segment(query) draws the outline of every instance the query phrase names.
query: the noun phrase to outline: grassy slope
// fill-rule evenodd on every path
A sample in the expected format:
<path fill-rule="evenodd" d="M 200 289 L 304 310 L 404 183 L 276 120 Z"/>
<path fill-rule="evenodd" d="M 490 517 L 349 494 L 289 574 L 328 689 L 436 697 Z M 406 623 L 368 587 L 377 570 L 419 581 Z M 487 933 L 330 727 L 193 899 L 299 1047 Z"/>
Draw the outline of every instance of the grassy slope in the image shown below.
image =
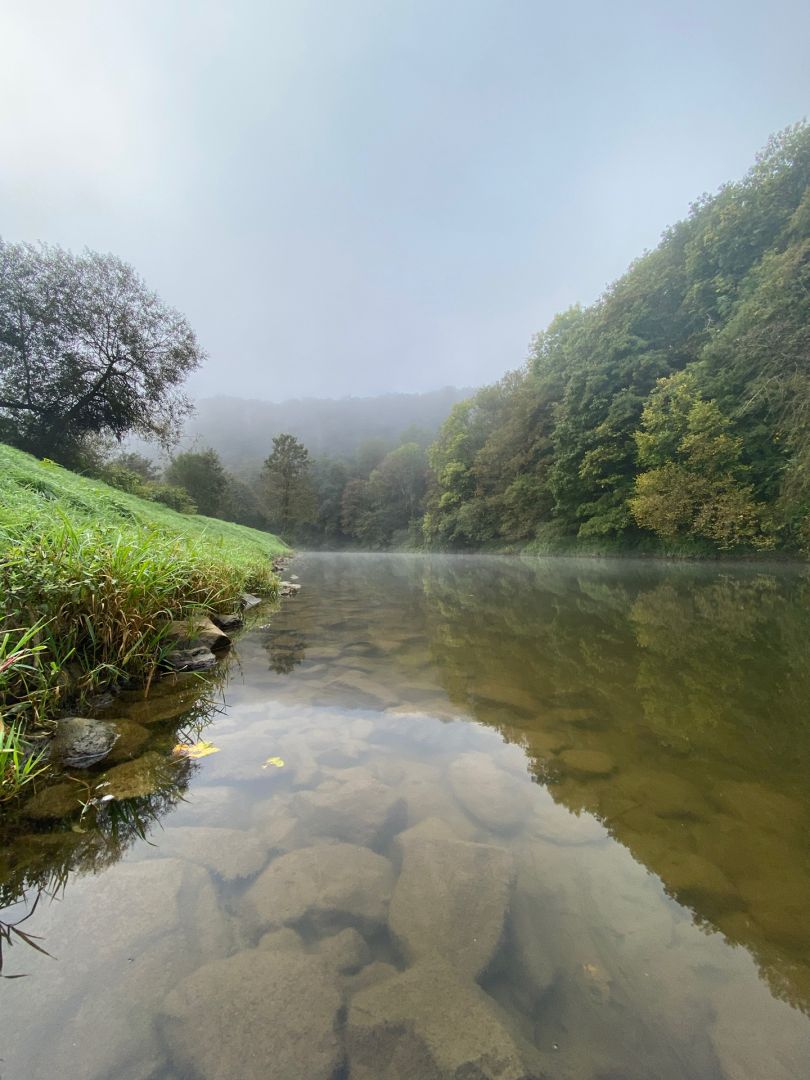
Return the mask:
<path fill-rule="evenodd" d="M 150 681 L 165 648 L 166 622 L 197 610 L 232 610 L 245 589 L 274 596 L 276 585 L 270 558 L 289 550 L 276 536 L 203 516 L 184 515 L 0 445 L 0 628 L 8 633 L 0 633 L 0 706 L 23 720 L 42 715 L 125 677 Z M 25 629 L 34 626 L 36 631 L 21 641 Z"/>
<path fill-rule="evenodd" d="M 29 455 L 0 444 L 0 553 L 6 545 L 8 536 L 28 527 L 43 531 L 67 518 L 76 527 L 104 527 L 130 531 L 134 528 L 156 529 L 165 534 L 203 543 L 223 552 L 229 561 L 243 566 L 288 551 L 286 545 L 275 535 L 200 515 L 182 515 L 160 504 L 144 500 L 97 481 L 80 476 L 50 462 L 40 462 Z"/>

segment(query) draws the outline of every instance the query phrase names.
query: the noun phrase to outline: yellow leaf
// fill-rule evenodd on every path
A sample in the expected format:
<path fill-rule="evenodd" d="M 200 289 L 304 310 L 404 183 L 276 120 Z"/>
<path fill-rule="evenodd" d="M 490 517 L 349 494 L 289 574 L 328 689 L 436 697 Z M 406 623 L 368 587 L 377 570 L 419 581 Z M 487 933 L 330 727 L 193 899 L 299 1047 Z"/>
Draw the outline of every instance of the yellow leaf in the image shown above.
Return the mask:
<path fill-rule="evenodd" d="M 284 761 L 279 757 L 271 757 L 266 760 L 262 766 L 263 770 L 270 767 L 276 767 L 280 768 L 284 766 Z"/>
<path fill-rule="evenodd" d="M 172 752 L 173 756 L 190 758 L 194 759 L 204 757 L 214 753 L 219 752 L 219 748 L 208 742 L 200 741 L 195 744 L 179 744 L 175 745 Z"/>

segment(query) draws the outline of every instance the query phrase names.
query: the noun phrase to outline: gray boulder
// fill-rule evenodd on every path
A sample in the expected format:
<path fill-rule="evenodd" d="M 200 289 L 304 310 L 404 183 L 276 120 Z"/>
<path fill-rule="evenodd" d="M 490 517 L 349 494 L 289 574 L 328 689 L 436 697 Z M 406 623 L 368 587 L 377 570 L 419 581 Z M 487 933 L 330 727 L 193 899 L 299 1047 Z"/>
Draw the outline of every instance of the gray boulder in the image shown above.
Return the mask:
<path fill-rule="evenodd" d="M 330 784 L 323 783 L 316 790 L 298 793 L 291 802 L 291 810 L 301 824 L 311 835 L 332 837 L 363 846 L 370 846 L 387 833 L 396 832 L 406 824 L 407 808 L 404 800 L 361 767 L 341 770 L 341 775 Z"/>
<path fill-rule="evenodd" d="M 176 648 L 180 650 L 204 647 L 214 652 L 229 648 L 231 643 L 229 636 L 207 616 L 194 616 L 187 619 L 172 622 L 167 632 L 167 639 L 175 643 Z"/>
<path fill-rule="evenodd" d="M 173 1066 L 180 1075 L 192 1074 L 200 1080 L 265 1080 L 270 1076 L 277 1080 L 333 1080 L 342 1062 L 343 1050 L 335 1028 L 342 999 L 334 975 L 321 959 L 285 945 L 281 948 L 251 949 L 201 967 L 164 999 L 161 1026 Z"/>
<path fill-rule="evenodd" d="M 244 896 L 242 910 L 246 924 L 256 931 L 308 923 L 321 932 L 329 928 L 351 925 L 372 929 L 385 923 L 393 885 L 393 870 L 389 861 L 365 848 L 338 843 L 317 846 L 293 851 L 276 859 L 256 880 Z"/>
<path fill-rule="evenodd" d="M 389 925 L 410 963 L 438 957 L 446 959 L 462 978 L 478 978 L 488 966 L 501 940 L 510 901 L 513 873 L 510 853 L 494 846 L 458 840 L 443 823 L 435 819 L 427 819 L 399 836 L 398 842 L 402 852 L 402 868 L 390 905 Z"/>
<path fill-rule="evenodd" d="M 119 737 L 114 725 L 110 722 L 74 716 L 62 718 L 58 722 L 56 732 L 49 744 L 49 755 L 51 760 L 73 768 L 86 768 L 107 757 Z"/>
<path fill-rule="evenodd" d="M 240 604 L 243 610 L 248 610 L 260 604 L 261 602 L 261 598 L 249 593 L 243 593 L 240 598 Z"/>
<path fill-rule="evenodd" d="M 211 615 L 211 621 L 222 630 L 226 632 L 232 631 L 238 629 L 244 625 L 244 616 L 237 611 L 232 613 L 215 613 Z"/>
<path fill-rule="evenodd" d="M 203 866 L 225 881 L 231 881 L 253 877 L 264 867 L 268 860 L 267 846 L 251 833 L 234 829 L 202 826 L 168 828 L 153 839 L 161 855 L 175 856 Z"/>
<path fill-rule="evenodd" d="M 519 1044 L 493 1002 L 476 984 L 460 980 L 449 966 L 439 962 L 425 963 L 378 982 L 353 996 L 347 1022 L 347 1046 L 352 1080 L 513 1080 L 534 1080 L 542 1075 L 531 1050 Z"/>
<path fill-rule="evenodd" d="M 201 671 L 210 670 L 216 666 L 217 660 L 213 653 L 207 647 L 196 647 L 187 649 L 178 649 L 171 652 L 165 657 L 164 662 L 168 667 L 175 671 Z"/>

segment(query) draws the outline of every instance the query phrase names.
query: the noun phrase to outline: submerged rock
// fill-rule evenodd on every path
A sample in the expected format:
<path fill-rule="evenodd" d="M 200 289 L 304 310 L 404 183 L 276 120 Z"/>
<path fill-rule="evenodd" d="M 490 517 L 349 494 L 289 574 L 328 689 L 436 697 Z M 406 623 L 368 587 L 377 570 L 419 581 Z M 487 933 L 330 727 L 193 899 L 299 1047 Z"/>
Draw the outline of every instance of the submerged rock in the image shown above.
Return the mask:
<path fill-rule="evenodd" d="M 295 949 L 288 941 L 276 949 L 271 941 L 266 947 L 248 950 L 199 968 L 164 999 L 161 1025 L 173 1065 L 182 1076 L 191 1073 L 202 1080 L 268 1080 L 333 1080 L 343 1060 L 343 1050 L 335 1029 L 341 1000 L 335 976 L 323 960 Z"/>
<path fill-rule="evenodd" d="M 297 794 L 291 802 L 291 811 L 311 835 L 328 836 L 367 847 L 387 833 L 396 832 L 404 826 L 407 814 L 405 801 L 363 768 L 344 769 L 340 778 L 331 784 L 322 784 L 318 789 Z"/>
<path fill-rule="evenodd" d="M 17 1070 L 3 1054 L 14 1075 L 43 1078 L 59 1074 L 88 1080 L 129 1080 L 166 1075 L 166 1062 L 153 1024 L 155 1004 L 199 965 L 228 954 L 230 943 L 207 872 L 170 858 L 134 864 L 119 863 L 101 875 L 73 881 L 58 904 L 51 905 L 54 922 L 46 933 L 48 944 L 58 941 L 58 963 L 52 963 L 36 994 L 37 1017 L 53 1033 L 40 1069 L 30 1061 L 30 1045 L 25 1069 Z"/>
<path fill-rule="evenodd" d="M 86 789 L 78 783 L 67 781 L 44 788 L 38 792 L 24 804 L 22 811 L 25 816 L 37 820 L 53 820 L 77 813 L 82 809 L 82 803 L 87 801 L 90 796 Z"/>
<path fill-rule="evenodd" d="M 119 736 L 115 726 L 108 721 L 73 716 L 63 718 L 58 721 L 56 732 L 48 745 L 50 759 L 69 767 L 78 768 L 86 768 L 105 758 L 111 751 Z"/>
<path fill-rule="evenodd" d="M 104 777 L 105 785 L 99 793 L 105 795 L 111 795 L 114 799 L 123 800 L 148 796 L 173 783 L 172 763 L 157 752 L 151 751 L 138 758 L 114 767 L 107 772 Z"/>
<path fill-rule="evenodd" d="M 268 860 L 267 846 L 250 833 L 234 829 L 201 826 L 168 828 L 155 840 L 159 845 L 160 854 L 175 856 L 203 866 L 222 879 L 229 881 L 252 877 L 262 869 Z"/>
<path fill-rule="evenodd" d="M 245 894 L 242 907 L 247 924 L 259 931 L 277 927 L 308 923 L 320 931 L 334 926 L 353 925 L 372 929 L 386 921 L 393 884 L 393 869 L 389 861 L 365 848 L 340 843 L 301 849 L 279 857 L 259 877 Z"/>
<path fill-rule="evenodd" d="M 402 869 L 391 901 L 389 925 L 410 963 L 443 956 L 462 977 L 477 978 L 486 970 L 500 942 L 509 905 L 513 872 L 511 855 L 495 846 L 458 840 L 440 820 L 428 819 L 401 835 L 397 841 L 403 853 Z"/>
<path fill-rule="evenodd" d="M 617 769 L 614 759 L 606 753 L 598 750 L 578 749 L 569 749 L 561 752 L 558 759 L 566 772 L 575 777 L 588 778 L 596 778 L 609 776 Z"/>
<path fill-rule="evenodd" d="M 281 581 L 279 588 L 279 595 L 283 597 L 292 596 L 297 594 L 301 587 L 300 585 L 289 581 Z"/>
<path fill-rule="evenodd" d="M 164 662 L 170 668 L 176 671 L 200 671 L 209 670 L 216 666 L 217 660 L 213 653 L 205 646 L 185 649 L 178 649 L 171 652 L 166 656 Z"/>
<path fill-rule="evenodd" d="M 475 752 L 462 755 L 450 765 L 448 775 L 454 795 L 470 816 L 489 829 L 499 832 L 511 832 L 523 826 L 531 812 L 531 802 L 521 782 L 504 770 L 495 765 L 487 754 Z"/>
<path fill-rule="evenodd" d="M 319 945 L 318 954 L 331 968 L 342 974 L 356 972 L 367 964 L 371 958 L 368 946 L 364 939 L 355 928 L 346 928 L 337 934 L 322 940 Z"/>
<path fill-rule="evenodd" d="M 740 984 L 732 984 L 722 989 L 714 1000 L 715 1018 L 711 1033 L 712 1043 L 726 1080 L 792 1080 L 805 1075 L 810 1060 L 810 1028 L 806 1016 L 786 1003 L 775 1000 L 763 985 L 753 987 Z M 766 1038 L 764 1032 L 773 1032 L 774 1038 Z"/>
<path fill-rule="evenodd" d="M 353 997 L 347 1019 L 347 1046 L 352 1080 L 414 1080 L 419 1077 L 434 1080 L 532 1080 L 541 1076 L 539 1069 L 526 1062 L 535 1055 L 527 1047 L 521 1047 L 501 1017 L 496 1005 L 475 983 L 461 981 L 448 964 L 435 962 L 419 964 L 404 973 L 376 982 Z"/>

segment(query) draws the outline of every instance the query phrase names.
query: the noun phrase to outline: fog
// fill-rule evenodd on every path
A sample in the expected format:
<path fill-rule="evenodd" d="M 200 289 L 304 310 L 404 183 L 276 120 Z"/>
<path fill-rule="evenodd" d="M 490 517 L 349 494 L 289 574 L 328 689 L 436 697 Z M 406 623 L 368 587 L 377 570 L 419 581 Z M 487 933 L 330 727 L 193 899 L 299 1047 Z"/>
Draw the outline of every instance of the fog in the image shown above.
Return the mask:
<path fill-rule="evenodd" d="M 113 252 L 132 263 L 159 293 L 189 317 L 210 357 L 189 388 L 197 396 L 224 393 L 256 398 L 360 395 L 484 384 L 522 362 L 531 335 L 570 303 L 589 302 L 670 224 L 687 212 L 690 199 L 742 173 L 769 134 L 800 118 L 800 104 L 810 101 L 810 72 L 806 58 L 810 11 L 805 3 L 596 3 L 552 6 L 536 0 L 384 3 L 376 1 L 241 3 L 6 3 L 2 14 L 0 232 L 8 240 L 37 240 Z"/>

